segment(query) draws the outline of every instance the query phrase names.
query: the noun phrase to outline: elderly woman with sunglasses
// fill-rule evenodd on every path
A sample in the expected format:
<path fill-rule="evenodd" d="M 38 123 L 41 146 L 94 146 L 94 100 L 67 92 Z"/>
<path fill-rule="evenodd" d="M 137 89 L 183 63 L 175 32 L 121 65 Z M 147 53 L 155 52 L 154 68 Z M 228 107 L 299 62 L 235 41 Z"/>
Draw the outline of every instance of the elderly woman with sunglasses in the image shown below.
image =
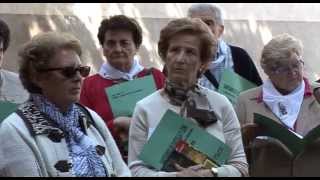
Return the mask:
<path fill-rule="evenodd" d="M 275 37 L 267 44 L 263 48 L 261 60 L 261 66 L 268 77 L 261 86 L 244 92 L 239 96 L 236 107 L 236 111 L 242 127 L 252 124 L 254 120 L 254 113 L 258 113 L 271 119 L 280 125 L 302 136 L 304 136 L 311 130 L 320 124 L 320 106 L 312 92 L 315 87 L 311 86 L 307 78 L 303 77 L 303 67 L 304 63 L 302 59 L 302 42 L 289 34 L 282 34 Z M 299 168 L 295 170 L 291 166 L 292 162 L 285 162 L 283 159 L 284 155 L 269 146 L 264 146 L 260 144 L 262 146 L 257 146 L 253 153 L 249 152 L 248 156 L 253 154 L 252 158 L 248 158 L 252 176 L 295 176 L 287 172 L 296 173 L 303 170 Z M 318 172 L 318 165 L 310 162 L 308 171 L 313 173 Z M 319 154 L 310 153 L 308 156 L 314 160 L 319 159 Z M 272 141 L 268 138 L 260 141 L 261 142 Z M 261 132 L 253 132 L 257 135 Z M 287 171 L 284 169 L 292 169 L 293 171 L 289 170 Z M 314 161 L 319 163 L 320 161 Z M 295 164 L 301 164 L 297 162 Z"/>
<path fill-rule="evenodd" d="M 119 151 L 109 131 L 106 127 L 101 117 L 91 110 L 77 103 L 80 97 L 80 92 L 83 78 L 89 75 L 90 67 L 81 65 L 81 49 L 79 40 L 70 35 L 63 33 L 50 32 L 35 36 L 32 40 L 25 44 L 19 53 L 20 59 L 20 67 L 19 72 L 22 83 L 31 95 L 29 100 L 18 107 L 18 109 L 4 120 L 1 125 L 0 132 L 0 158 L 4 165 L 1 176 L 39 176 L 43 177 L 54 176 L 131 176 L 130 171 L 122 159 Z"/>

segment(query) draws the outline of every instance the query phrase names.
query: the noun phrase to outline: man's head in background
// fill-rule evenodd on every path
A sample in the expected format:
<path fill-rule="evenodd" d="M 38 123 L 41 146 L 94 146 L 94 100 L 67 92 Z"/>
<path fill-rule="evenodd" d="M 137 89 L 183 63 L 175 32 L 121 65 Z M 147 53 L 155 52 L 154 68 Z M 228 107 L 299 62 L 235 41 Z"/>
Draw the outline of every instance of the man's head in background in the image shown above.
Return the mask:
<path fill-rule="evenodd" d="M 213 34 L 218 38 L 220 38 L 223 33 L 224 29 L 224 27 L 223 14 L 221 9 L 219 6 L 211 4 L 193 4 L 188 10 L 187 15 L 188 17 L 193 18 L 199 18 L 208 25 Z"/>

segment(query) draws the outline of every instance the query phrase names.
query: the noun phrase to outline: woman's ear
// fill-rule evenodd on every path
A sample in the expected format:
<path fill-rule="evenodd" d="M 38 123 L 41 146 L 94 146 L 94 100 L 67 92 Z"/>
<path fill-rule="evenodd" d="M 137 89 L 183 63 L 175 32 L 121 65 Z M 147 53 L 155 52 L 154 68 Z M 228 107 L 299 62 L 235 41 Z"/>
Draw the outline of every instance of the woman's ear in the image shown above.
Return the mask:
<path fill-rule="evenodd" d="M 266 65 L 267 64 L 261 64 L 261 67 L 266 75 L 269 76 L 271 75 L 271 71 L 269 69 Z"/>
<path fill-rule="evenodd" d="M 219 25 L 218 29 L 219 27 L 218 31 L 219 35 L 218 33 L 217 38 L 218 39 L 223 35 L 224 31 L 224 25 Z"/>
<path fill-rule="evenodd" d="M 30 78 L 32 83 L 40 88 L 41 88 L 44 81 L 47 81 L 47 79 L 44 74 L 40 74 L 35 72 L 33 72 L 30 74 Z"/>

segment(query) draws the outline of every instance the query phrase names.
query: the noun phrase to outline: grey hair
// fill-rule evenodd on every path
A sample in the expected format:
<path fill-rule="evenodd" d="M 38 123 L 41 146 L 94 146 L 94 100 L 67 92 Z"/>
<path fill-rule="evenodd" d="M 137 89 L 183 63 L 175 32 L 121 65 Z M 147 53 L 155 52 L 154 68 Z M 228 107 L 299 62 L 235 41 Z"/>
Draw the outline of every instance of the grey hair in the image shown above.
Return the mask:
<path fill-rule="evenodd" d="M 224 25 L 224 17 L 222 8 L 219 5 L 215 4 L 205 4 L 199 3 L 201 4 L 194 4 L 190 6 L 187 12 L 187 16 L 190 17 L 191 17 L 192 14 L 198 12 L 208 11 L 212 12 L 213 16 L 213 17 L 219 25 Z"/>
<path fill-rule="evenodd" d="M 271 61 L 285 59 L 290 58 L 293 53 L 295 53 L 299 56 L 302 56 L 303 46 L 301 41 L 293 36 L 286 33 L 285 33 L 273 37 L 264 47 L 262 53 L 260 62 L 261 62 L 262 67 L 271 62 Z"/>

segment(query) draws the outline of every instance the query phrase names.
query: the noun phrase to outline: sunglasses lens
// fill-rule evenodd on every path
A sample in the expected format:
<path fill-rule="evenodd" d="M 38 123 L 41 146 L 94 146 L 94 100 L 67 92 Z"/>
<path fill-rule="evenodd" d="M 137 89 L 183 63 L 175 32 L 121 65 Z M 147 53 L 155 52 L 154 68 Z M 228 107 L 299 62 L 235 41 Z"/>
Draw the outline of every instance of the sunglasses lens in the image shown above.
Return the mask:
<path fill-rule="evenodd" d="M 79 71 L 82 77 L 87 77 L 89 75 L 90 71 L 90 67 L 88 66 L 81 66 L 80 68 L 79 66 Z"/>
<path fill-rule="evenodd" d="M 67 67 L 65 68 L 61 71 L 63 75 L 67 78 L 71 78 L 75 76 L 77 71 L 77 69 L 72 67 Z"/>
<path fill-rule="evenodd" d="M 81 66 L 76 68 L 74 67 L 70 67 L 58 68 L 58 69 L 56 68 L 52 70 L 60 70 L 61 74 L 67 78 L 73 78 L 77 73 L 77 71 L 79 71 L 81 76 L 83 77 L 87 77 L 89 75 L 90 71 L 90 66 Z"/>

